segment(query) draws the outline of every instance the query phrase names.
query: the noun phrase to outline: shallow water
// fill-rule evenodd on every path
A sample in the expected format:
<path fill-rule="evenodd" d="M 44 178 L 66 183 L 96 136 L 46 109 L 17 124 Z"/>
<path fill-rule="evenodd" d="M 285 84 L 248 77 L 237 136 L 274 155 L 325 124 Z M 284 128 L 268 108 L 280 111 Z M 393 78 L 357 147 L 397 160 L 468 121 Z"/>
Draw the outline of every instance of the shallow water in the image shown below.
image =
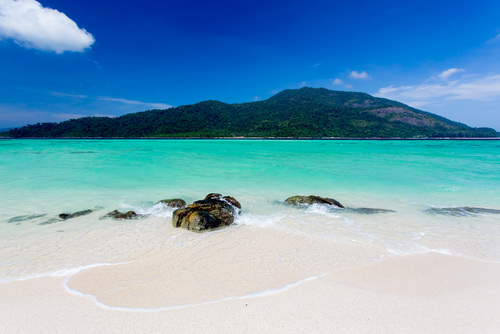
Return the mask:
<path fill-rule="evenodd" d="M 242 232 L 267 230 L 302 236 L 310 242 L 350 245 L 339 266 L 375 261 L 385 256 L 428 252 L 432 250 L 495 262 L 500 262 L 500 214 L 493 210 L 500 210 L 500 141 L 275 141 L 253 140 L 2 140 L 0 146 L 0 280 L 5 281 L 48 274 L 101 263 L 125 262 L 173 249 L 213 247 L 210 238 L 238 238 Z M 213 191 L 236 197 L 244 207 L 235 225 L 225 230 L 202 234 L 174 229 L 170 221 L 173 209 L 157 203 L 160 199 L 179 197 L 189 202 L 202 198 Z M 340 201 L 348 209 L 340 210 L 317 205 L 307 208 L 295 208 L 283 204 L 284 199 L 296 194 L 328 196 Z M 135 211 L 143 215 L 140 219 L 124 221 L 102 217 L 114 209 Z M 59 213 L 72 213 L 89 209 L 93 213 L 65 220 L 58 218 Z M 359 208 L 391 209 L 396 212 L 367 213 Z M 370 254 L 358 254 L 352 244 L 370 248 Z M 297 254 L 298 262 L 311 262 Z"/>

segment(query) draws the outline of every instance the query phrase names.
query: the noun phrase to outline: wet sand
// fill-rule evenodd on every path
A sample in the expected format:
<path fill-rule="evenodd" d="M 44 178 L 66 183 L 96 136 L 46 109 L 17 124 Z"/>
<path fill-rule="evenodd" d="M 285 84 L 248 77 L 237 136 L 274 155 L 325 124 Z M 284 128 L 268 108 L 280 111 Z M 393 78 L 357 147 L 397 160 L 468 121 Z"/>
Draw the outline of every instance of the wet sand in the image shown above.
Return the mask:
<path fill-rule="evenodd" d="M 48 277 L 0 284 L 0 327 L 2 333 L 87 333 L 92 332 L 111 333 L 166 332 L 197 333 L 253 333 L 257 332 L 276 333 L 301 332 L 330 333 L 424 333 L 500 333 L 500 265 L 435 253 L 390 258 L 374 264 L 322 273 L 289 284 L 284 288 L 253 293 L 256 289 L 246 288 L 250 294 L 239 296 L 242 284 L 233 279 L 242 274 L 232 271 L 239 268 L 230 268 L 225 271 L 226 295 L 237 295 L 233 298 L 225 298 L 221 294 L 222 288 L 210 289 L 200 296 L 190 290 L 189 281 L 183 288 L 181 284 L 174 286 L 153 277 L 148 281 L 132 276 L 140 268 L 145 269 L 164 259 L 152 257 L 145 262 L 95 268 L 80 272 L 71 277 Z M 209 276 L 220 278 L 219 274 L 205 273 Z M 288 274 L 275 279 L 275 284 Z M 178 268 L 170 268 L 174 274 Z M 96 296 L 91 298 L 82 294 Z"/>

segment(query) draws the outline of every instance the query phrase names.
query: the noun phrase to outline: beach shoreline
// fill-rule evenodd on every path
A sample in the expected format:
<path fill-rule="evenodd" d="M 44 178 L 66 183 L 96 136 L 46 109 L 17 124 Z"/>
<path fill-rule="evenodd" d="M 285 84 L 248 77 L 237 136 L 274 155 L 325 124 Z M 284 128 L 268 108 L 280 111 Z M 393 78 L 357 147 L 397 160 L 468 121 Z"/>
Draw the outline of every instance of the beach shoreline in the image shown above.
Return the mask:
<path fill-rule="evenodd" d="M 168 309 L 138 309 L 129 303 L 129 310 L 96 303 L 95 299 L 76 294 L 79 289 L 89 288 L 99 296 L 99 279 L 110 279 L 119 280 L 124 276 L 110 272 L 104 274 L 95 268 L 87 270 L 87 274 L 94 272 L 94 276 L 73 284 L 69 281 L 70 290 L 64 287 L 68 277 L 46 277 L 0 284 L 0 321 L 3 333 L 49 332 L 56 333 L 70 332 L 75 333 L 101 332 L 106 333 L 131 333 L 155 331 L 174 331 L 184 333 L 208 332 L 227 333 L 236 331 L 246 333 L 262 332 L 275 333 L 296 332 L 385 333 L 389 332 L 408 333 L 435 332 L 445 333 L 498 332 L 500 324 L 497 314 L 500 304 L 500 264 L 490 263 L 437 253 L 401 256 L 384 260 L 379 263 L 335 271 L 301 282 L 287 289 L 270 293 L 252 296 L 244 296 Z M 162 289 L 169 289 L 169 285 L 152 289 L 140 298 L 150 299 Z"/>
<path fill-rule="evenodd" d="M 436 142 L 400 141 L 389 142 L 237 141 L 58 140 L 20 141 L 3 141 L 1 183 L 9 190 L 1 194 L 3 208 L 0 229 L 0 333 L 59 333 L 228 332 L 410 333 L 437 332 L 442 333 L 499 332 L 500 266 L 498 207 L 498 142 Z M 194 233 L 171 226 L 174 209 L 157 202 L 168 198 L 181 198 L 191 203 L 215 192 L 235 197 L 242 205 L 241 213 L 229 227 L 205 233 Z M 284 202 L 289 196 L 312 194 L 337 199 L 347 209 L 341 210 L 324 205 L 292 207 Z M 134 211 L 140 216 L 129 220 L 109 218 L 107 211 Z M 76 217 L 61 220 L 61 212 Z"/>

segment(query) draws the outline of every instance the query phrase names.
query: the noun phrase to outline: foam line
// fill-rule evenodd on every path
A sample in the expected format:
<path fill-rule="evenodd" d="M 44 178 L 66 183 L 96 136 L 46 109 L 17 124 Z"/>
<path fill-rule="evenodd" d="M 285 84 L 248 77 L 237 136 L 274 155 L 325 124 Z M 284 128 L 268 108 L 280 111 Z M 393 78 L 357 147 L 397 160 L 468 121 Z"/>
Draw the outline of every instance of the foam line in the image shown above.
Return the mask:
<path fill-rule="evenodd" d="M 318 275 L 309 277 L 286 285 L 280 288 L 268 289 L 238 296 L 230 296 L 214 300 L 203 302 L 168 306 L 152 308 L 144 308 L 124 307 L 107 305 L 100 301 L 98 299 L 95 295 L 87 294 L 75 289 L 68 287 L 69 280 L 77 273 L 75 272 L 66 278 L 63 283 L 65 290 L 71 294 L 81 297 L 87 298 L 93 301 L 98 306 L 105 309 L 117 311 L 142 312 L 158 312 L 183 309 L 188 308 L 213 304 L 223 302 L 235 300 L 247 299 L 264 297 L 281 293 L 287 291 L 300 285 L 323 277 L 329 274 L 330 272 L 323 273 Z"/>
<path fill-rule="evenodd" d="M 24 281 L 46 277 L 63 277 L 68 276 L 72 277 L 77 273 L 88 269 L 92 269 L 97 267 L 118 265 L 130 263 L 128 262 L 122 262 L 120 263 L 98 263 L 79 267 L 59 270 L 54 272 L 42 273 L 35 274 L 22 277 L 8 278 L 0 280 L 0 284 L 3 283 L 10 283 L 20 281 Z"/>

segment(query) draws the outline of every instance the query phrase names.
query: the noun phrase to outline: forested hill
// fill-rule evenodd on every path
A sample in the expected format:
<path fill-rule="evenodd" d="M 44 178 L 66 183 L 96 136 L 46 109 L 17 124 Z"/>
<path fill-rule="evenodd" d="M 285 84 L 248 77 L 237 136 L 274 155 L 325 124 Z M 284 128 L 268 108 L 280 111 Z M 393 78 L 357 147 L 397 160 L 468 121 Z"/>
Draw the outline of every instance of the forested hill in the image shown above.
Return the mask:
<path fill-rule="evenodd" d="M 8 131 L 10 137 L 107 137 L 111 138 L 122 137 L 241 137 L 350 137 L 354 138 L 377 137 L 387 138 L 392 137 L 414 138 L 423 137 L 499 137 L 495 130 L 487 128 L 472 128 L 436 115 L 418 110 L 398 102 L 374 97 L 364 93 L 336 91 L 319 88 L 305 88 L 295 90 L 285 90 L 266 100 L 257 102 L 237 104 L 228 104 L 216 101 L 208 101 L 162 110 L 153 110 L 129 114 L 117 118 L 99 117 L 87 117 L 56 123 L 45 123 L 26 126 Z"/>

